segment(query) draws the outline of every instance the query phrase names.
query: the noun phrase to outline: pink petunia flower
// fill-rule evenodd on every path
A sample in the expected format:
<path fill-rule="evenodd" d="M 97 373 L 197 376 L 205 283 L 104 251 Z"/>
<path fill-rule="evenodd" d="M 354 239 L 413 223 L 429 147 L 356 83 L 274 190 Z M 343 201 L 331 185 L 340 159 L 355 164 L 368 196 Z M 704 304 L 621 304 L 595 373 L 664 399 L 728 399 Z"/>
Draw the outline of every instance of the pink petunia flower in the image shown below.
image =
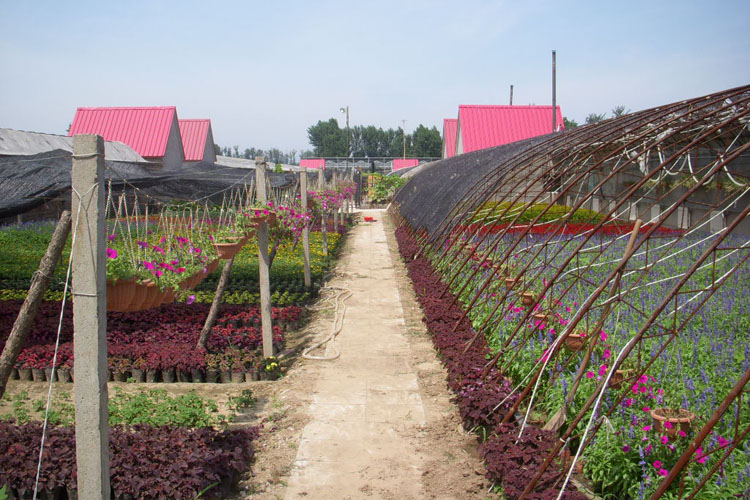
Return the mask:
<path fill-rule="evenodd" d="M 660 470 L 659 468 L 658 474 L 661 476 L 668 476 L 669 472 L 667 469 L 661 468 Z"/>
<path fill-rule="evenodd" d="M 194 294 L 189 296 L 188 297 L 185 303 L 189 305 L 194 303 L 196 298 L 196 297 Z"/>
<path fill-rule="evenodd" d="M 651 425 L 647 425 L 643 427 L 642 426 L 642 431 L 647 432 L 651 430 L 652 428 L 652 426 Z"/>
<path fill-rule="evenodd" d="M 663 464 L 662 463 L 660 460 L 655 460 L 653 463 L 653 467 L 657 469 L 661 469 Z"/>
<path fill-rule="evenodd" d="M 118 256 L 118 254 L 116 250 L 111 248 L 106 248 L 106 253 L 108 258 L 112 259 L 116 259 Z"/>
<path fill-rule="evenodd" d="M 662 435 L 660 439 L 660 442 L 665 445 L 668 444 L 669 440 L 667 436 L 666 435 Z"/>
<path fill-rule="evenodd" d="M 591 379 L 592 377 L 593 379 L 595 375 L 593 371 L 588 371 L 586 374 L 587 378 Z"/>
<path fill-rule="evenodd" d="M 673 426 L 672 422 L 666 421 L 665 420 L 664 424 L 663 424 L 666 429 L 670 429 L 673 428 L 674 424 Z"/>
<path fill-rule="evenodd" d="M 622 447 L 622 451 L 626 453 L 630 451 L 630 449 L 629 444 L 628 446 L 627 444 Z"/>
<path fill-rule="evenodd" d="M 677 433 L 679 437 L 683 438 L 686 437 L 687 434 L 684 431 L 680 430 Z"/>

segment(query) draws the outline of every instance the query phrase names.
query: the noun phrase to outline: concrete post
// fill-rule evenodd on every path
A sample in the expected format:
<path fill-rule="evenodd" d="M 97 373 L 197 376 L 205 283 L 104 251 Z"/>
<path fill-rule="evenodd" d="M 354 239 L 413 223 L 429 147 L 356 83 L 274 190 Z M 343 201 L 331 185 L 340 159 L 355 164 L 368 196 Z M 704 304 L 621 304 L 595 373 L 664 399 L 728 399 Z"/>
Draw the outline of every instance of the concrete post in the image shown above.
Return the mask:
<path fill-rule="evenodd" d="M 327 215 L 324 209 L 321 216 L 321 228 L 322 248 L 322 252 L 324 256 L 328 256 L 327 233 Z M 324 173 L 322 168 L 318 170 L 318 191 L 320 192 L 325 189 L 325 178 Z"/>
<path fill-rule="evenodd" d="M 76 135 L 73 140 L 72 197 L 72 216 L 75 241 L 72 247 L 72 280 L 74 339 L 74 367 L 75 419 L 78 498 L 82 500 L 110 499 L 108 403 L 107 382 L 108 375 L 106 325 L 106 278 L 105 227 L 104 142 L 99 135 Z"/>
<path fill-rule="evenodd" d="M 310 258 L 309 233 L 309 226 L 306 224 L 303 229 L 303 235 L 302 233 L 303 243 L 304 265 L 304 281 L 305 287 L 311 287 L 311 281 Z M 307 173 L 307 169 L 305 167 L 300 173 L 300 179 L 301 199 L 302 209 L 306 211 L 307 209 L 307 202 L 308 198 L 307 193 L 307 184 L 308 178 Z"/>
<path fill-rule="evenodd" d="M 269 234 L 268 222 L 264 221 L 257 227 L 257 235 L 259 262 L 260 305 L 262 324 L 263 356 L 266 358 L 274 355 L 271 304 L 270 281 Z M 266 180 L 266 163 L 264 158 L 258 156 L 255 160 L 256 184 L 256 200 L 263 205 L 267 205 Z"/>

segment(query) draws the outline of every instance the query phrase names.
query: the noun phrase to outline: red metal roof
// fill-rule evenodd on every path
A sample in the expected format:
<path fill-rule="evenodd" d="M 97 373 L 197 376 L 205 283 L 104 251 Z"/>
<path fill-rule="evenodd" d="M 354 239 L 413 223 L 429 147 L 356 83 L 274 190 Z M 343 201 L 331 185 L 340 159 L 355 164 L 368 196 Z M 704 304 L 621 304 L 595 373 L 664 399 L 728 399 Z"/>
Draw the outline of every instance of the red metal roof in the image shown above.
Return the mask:
<path fill-rule="evenodd" d="M 300 159 L 300 167 L 312 168 L 316 169 L 320 168 L 325 169 L 325 159 L 316 159 L 308 158 L 306 159 Z"/>
<path fill-rule="evenodd" d="M 451 119 L 445 118 L 444 123 L 443 130 L 444 158 L 449 158 L 455 155 L 456 149 L 456 141 L 457 127 L 458 119 Z"/>
<path fill-rule="evenodd" d="M 201 161 L 205 160 L 204 155 L 205 155 L 206 143 L 211 124 L 209 119 L 182 119 L 178 120 L 185 157 L 185 161 Z"/>
<path fill-rule="evenodd" d="M 120 141 L 130 146 L 143 157 L 164 157 L 170 132 L 176 113 L 176 106 L 168 107 L 117 107 L 95 108 L 78 108 L 69 131 L 69 136 L 80 134 L 97 134 L 109 141 Z"/>
<path fill-rule="evenodd" d="M 462 145 L 464 153 L 510 143 L 529 138 L 547 134 L 552 132 L 552 106 L 468 105 L 460 105 L 459 110 L 459 124 Z M 564 130 L 563 121 L 560 106 L 556 107 L 558 131 Z"/>
<path fill-rule="evenodd" d="M 419 165 L 419 160 L 416 158 L 412 158 L 408 159 L 393 159 L 393 171 L 398 170 L 404 168 L 413 167 Z"/>

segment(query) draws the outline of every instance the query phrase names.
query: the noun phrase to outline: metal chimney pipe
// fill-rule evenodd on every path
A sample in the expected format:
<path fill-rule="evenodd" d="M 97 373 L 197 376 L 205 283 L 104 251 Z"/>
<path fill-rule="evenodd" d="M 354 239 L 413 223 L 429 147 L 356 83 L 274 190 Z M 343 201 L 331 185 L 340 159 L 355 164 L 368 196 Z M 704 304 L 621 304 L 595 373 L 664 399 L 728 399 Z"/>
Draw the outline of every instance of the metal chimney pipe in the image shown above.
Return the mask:
<path fill-rule="evenodd" d="M 512 105 L 513 103 L 513 87 L 514 87 L 511 83 L 510 88 L 510 96 L 509 105 Z"/>
<path fill-rule="evenodd" d="M 552 122 L 552 133 L 556 132 L 557 128 L 556 105 L 556 52 L 554 49 L 552 52 L 552 113 L 553 117 Z"/>

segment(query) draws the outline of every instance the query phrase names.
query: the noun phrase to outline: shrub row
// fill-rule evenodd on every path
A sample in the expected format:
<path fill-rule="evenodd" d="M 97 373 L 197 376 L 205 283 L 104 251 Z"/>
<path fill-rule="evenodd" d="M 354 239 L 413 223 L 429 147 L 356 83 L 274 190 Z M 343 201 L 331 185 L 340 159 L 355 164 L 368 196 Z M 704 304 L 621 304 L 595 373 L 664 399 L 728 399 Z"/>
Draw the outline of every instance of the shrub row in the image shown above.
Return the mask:
<path fill-rule="evenodd" d="M 467 429 L 478 431 L 485 439 L 481 449 L 487 468 L 487 478 L 502 484 L 506 498 L 517 498 L 536 473 L 539 465 L 558 438 L 554 433 L 527 426 L 523 439 L 516 443 L 518 432 L 515 423 L 500 425 L 517 397 L 511 394 L 511 384 L 494 367 L 483 377 L 483 371 L 491 352 L 483 336 L 478 336 L 458 305 L 454 303 L 454 295 L 447 293 L 441 297 L 446 286 L 433 271 L 428 260 L 418 255 L 421 248 L 405 226 L 395 230 L 400 252 L 406 263 L 416 294 L 424 313 L 423 319 L 448 371 L 448 384 L 455 393 L 455 399 Z M 553 485 L 563 472 L 559 466 L 550 466 L 529 498 L 538 499 L 556 498 L 559 492 Z M 581 500 L 587 498 L 569 487 L 562 498 L 572 500 Z"/>

